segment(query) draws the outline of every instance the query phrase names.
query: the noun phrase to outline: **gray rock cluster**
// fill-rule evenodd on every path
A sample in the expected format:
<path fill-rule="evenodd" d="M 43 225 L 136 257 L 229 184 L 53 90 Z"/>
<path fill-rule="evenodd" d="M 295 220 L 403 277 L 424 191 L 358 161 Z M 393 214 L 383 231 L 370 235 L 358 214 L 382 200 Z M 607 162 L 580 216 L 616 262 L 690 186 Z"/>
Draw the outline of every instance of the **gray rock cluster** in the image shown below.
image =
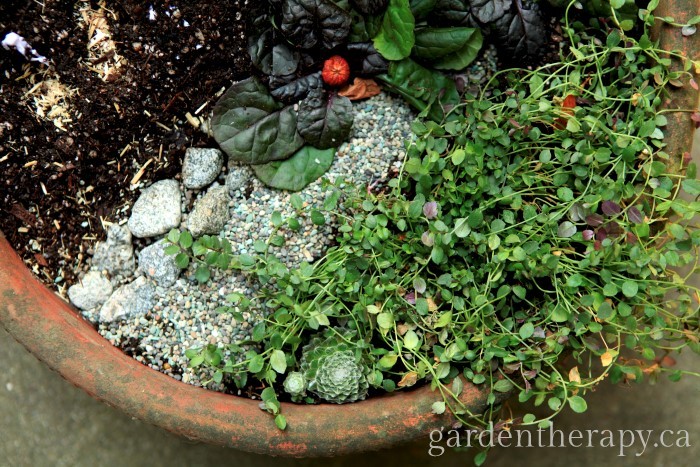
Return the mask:
<path fill-rule="evenodd" d="M 246 166 L 236 171 L 237 180 L 230 177 L 225 187 L 215 182 L 221 172 L 224 162 L 224 155 L 218 149 L 202 148 L 190 148 L 186 151 L 182 173 L 182 187 L 177 180 L 171 179 L 155 182 L 144 190 L 134 204 L 131 215 L 125 226 L 113 225 L 108 229 L 106 241 L 96 244 L 91 269 L 79 282 L 68 289 L 68 296 L 72 303 L 94 319 L 104 323 L 140 316 L 148 312 L 153 306 L 156 286 L 167 288 L 176 283 L 180 273 L 174 257 L 165 253 L 166 243 L 159 238 L 170 231 L 181 227 L 183 212 L 183 190 L 206 190 L 195 202 L 185 224 L 195 238 L 205 234 L 219 235 L 229 219 L 229 191 L 239 190 L 252 175 Z M 138 269 L 136 265 L 132 236 L 139 238 L 156 238 L 155 242 L 144 248 L 138 254 Z"/>
<path fill-rule="evenodd" d="M 148 301 L 143 301 L 144 292 L 134 297 L 132 284 L 123 285 L 114 290 L 120 284 L 130 279 L 133 275 L 136 269 L 132 239 L 132 233 L 128 227 L 114 224 L 108 228 L 106 241 L 97 243 L 92 261 L 92 266 L 79 283 L 72 286 L 68 289 L 68 295 L 70 300 L 75 306 L 83 311 L 99 315 L 100 319 L 116 319 L 116 317 L 126 316 L 149 305 Z"/>

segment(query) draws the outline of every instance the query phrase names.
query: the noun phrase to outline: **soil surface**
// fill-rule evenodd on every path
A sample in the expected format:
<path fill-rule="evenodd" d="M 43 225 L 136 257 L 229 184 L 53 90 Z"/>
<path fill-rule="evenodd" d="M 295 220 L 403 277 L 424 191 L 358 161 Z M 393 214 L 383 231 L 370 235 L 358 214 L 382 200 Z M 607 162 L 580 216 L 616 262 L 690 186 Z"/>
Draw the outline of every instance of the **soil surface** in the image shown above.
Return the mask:
<path fill-rule="evenodd" d="M 48 58 L 48 66 L 31 60 L 15 50 L 0 48 L 0 191 L 0 229 L 32 270 L 61 293 L 84 263 L 95 242 L 105 237 L 104 223 L 126 219 L 141 188 L 159 179 L 178 177 L 185 148 L 211 146 L 216 143 L 195 127 L 211 109 L 219 92 L 250 73 L 244 33 L 245 0 L 218 0 L 214 2 L 120 0 L 116 1 L 6 0 L 0 2 L 0 40 L 11 32 L 21 35 L 39 54 Z"/>

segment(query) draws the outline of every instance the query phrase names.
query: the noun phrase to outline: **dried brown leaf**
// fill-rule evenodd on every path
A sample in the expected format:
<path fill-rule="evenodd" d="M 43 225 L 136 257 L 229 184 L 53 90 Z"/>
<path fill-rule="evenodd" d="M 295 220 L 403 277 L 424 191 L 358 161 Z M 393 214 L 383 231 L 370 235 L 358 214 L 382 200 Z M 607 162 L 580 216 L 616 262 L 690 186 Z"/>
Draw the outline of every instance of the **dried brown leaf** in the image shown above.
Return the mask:
<path fill-rule="evenodd" d="M 381 91 L 380 87 L 374 80 L 355 77 L 352 84 L 346 86 L 337 93 L 352 100 L 360 100 L 378 95 Z"/>
<path fill-rule="evenodd" d="M 415 372 L 411 371 L 411 372 L 406 373 L 398 383 L 398 387 L 408 387 L 412 386 L 416 384 L 418 378 L 418 374 Z"/>
<path fill-rule="evenodd" d="M 438 307 L 434 300 L 433 301 L 432 297 L 426 297 L 426 301 L 428 305 L 429 312 L 433 312 L 437 311 Z"/>
<path fill-rule="evenodd" d="M 604 367 L 605 367 L 609 366 L 612 362 L 614 357 L 613 353 L 609 350 L 608 350 L 602 355 L 601 356 L 601 362 Z"/>
<path fill-rule="evenodd" d="M 581 383 L 581 380 L 578 367 L 576 366 L 569 371 L 569 378 L 570 382 L 579 383 Z"/>

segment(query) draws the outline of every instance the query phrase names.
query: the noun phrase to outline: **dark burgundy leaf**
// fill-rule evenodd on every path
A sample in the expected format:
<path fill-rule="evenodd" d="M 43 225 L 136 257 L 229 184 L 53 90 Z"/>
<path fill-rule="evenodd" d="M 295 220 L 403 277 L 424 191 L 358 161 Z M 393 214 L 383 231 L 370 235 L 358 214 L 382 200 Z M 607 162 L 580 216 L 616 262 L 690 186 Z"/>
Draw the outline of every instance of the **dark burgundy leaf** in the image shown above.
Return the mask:
<path fill-rule="evenodd" d="M 470 9 L 472 14 L 480 23 L 485 24 L 497 21 L 503 17 L 506 13 L 510 11 L 511 7 L 514 2 L 511 0 L 473 0 L 466 2 L 471 4 Z"/>
<path fill-rule="evenodd" d="M 613 216 L 619 214 L 621 211 L 621 207 L 616 203 L 610 200 L 602 201 L 601 209 L 604 214 L 608 216 Z"/>
<path fill-rule="evenodd" d="M 525 1 L 515 0 L 510 11 L 497 20 L 489 23 L 491 34 L 499 47 L 499 57 L 507 63 L 520 63 L 524 60 L 533 59 L 539 56 L 544 47 L 547 36 L 544 20 L 539 7 L 536 3 Z M 494 13 L 501 10 L 494 6 Z"/>
<path fill-rule="evenodd" d="M 352 127 L 353 119 L 352 103 L 348 98 L 332 93 L 327 93 L 320 89 L 313 89 L 300 104 L 298 114 L 298 126 L 299 132 L 306 142 L 319 149 L 324 149 L 339 146 L 349 135 Z"/>
<path fill-rule="evenodd" d="M 366 75 L 374 75 L 388 72 L 388 61 L 381 56 L 370 41 L 363 43 L 351 43 L 347 45 L 347 49 L 348 53 L 347 58 L 351 65 L 351 69 L 356 71 L 361 74 Z"/>
<path fill-rule="evenodd" d="M 427 15 L 434 9 L 436 5 L 439 0 L 409 0 L 410 7 L 414 17 L 419 23 L 422 20 L 426 19 Z"/>
<path fill-rule="evenodd" d="M 602 216 L 598 214 L 591 214 L 587 216 L 586 217 L 586 224 L 592 227 L 597 227 L 603 224 L 604 220 Z"/>
<path fill-rule="evenodd" d="M 304 49 L 309 49 L 319 45 L 326 49 L 332 49 L 342 44 L 349 34 L 352 20 L 350 14 L 329 0 L 285 0 L 282 5 L 282 15 L 280 29 L 291 44 Z"/>
<path fill-rule="evenodd" d="M 627 231 L 626 236 L 627 243 L 634 244 L 638 243 L 637 242 L 637 236 L 632 232 Z"/>
<path fill-rule="evenodd" d="M 643 215 L 639 210 L 639 209 L 633 206 L 628 209 L 627 214 L 630 221 L 635 224 L 640 224 L 644 221 L 644 217 Z"/>
<path fill-rule="evenodd" d="M 604 228 L 600 228 L 602 229 L 597 230 L 595 236 L 598 241 L 602 241 L 606 239 L 607 237 L 607 232 Z"/>
<path fill-rule="evenodd" d="M 613 221 L 606 224 L 604 227 L 608 235 L 613 237 L 617 237 L 623 234 L 624 232 L 623 228 L 618 223 Z"/>
<path fill-rule="evenodd" d="M 322 88 L 321 72 L 317 72 L 295 80 L 289 83 L 272 90 L 271 95 L 277 99 L 286 103 L 296 102 L 304 98 L 313 90 Z"/>
<path fill-rule="evenodd" d="M 477 26 L 476 20 L 473 17 L 470 8 L 470 0 L 437 0 L 434 7 L 428 16 L 429 23 L 433 25 L 444 26 L 458 25 L 463 26 Z"/>
<path fill-rule="evenodd" d="M 272 57 L 271 53 L 273 32 L 271 28 L 265 30 L 258 34 L 250 34 L 248 38 L 248 52 L 254 66 L 264 73 L 269 75 L 272 71 Z"/>
<path fill-rule="evenodd" d="M 285 44 L 276 44 L 272 50 L 272 65 L 271 74 L 277 76 L 283 76 L 292 74 L 296 72 L 299 64 L 299 54 Z"/>
<path fill-rule="evenodd" d="M 386 8 L 389 2 L 388 0 L 350 0 L 350 3 L 356 10 L 365 15 L 375 15 L 383 12 Z"/>

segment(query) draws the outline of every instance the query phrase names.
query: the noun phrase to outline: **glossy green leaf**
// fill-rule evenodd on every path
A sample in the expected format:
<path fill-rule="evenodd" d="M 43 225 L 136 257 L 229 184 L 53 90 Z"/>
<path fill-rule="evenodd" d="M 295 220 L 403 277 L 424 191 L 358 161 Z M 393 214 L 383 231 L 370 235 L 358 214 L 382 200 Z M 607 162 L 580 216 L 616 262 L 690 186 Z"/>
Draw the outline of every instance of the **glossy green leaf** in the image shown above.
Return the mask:
<path fill-rule="evenodd" d="M 412 106 L 421 112 L 427 112 L 428 117 L 435 121 L 440 121 L 444 116 L 443 105 L 456 105 L 460 100 L 454 81 L 450 78 L 438 71 L 425 68 L 409 58 L 396 62 L 391 62 L 387 74 L 378 76 L 386 85 L 388 89 L 401 95 Z"/>
<path fill-rule="evenodd" d="M 414 33 L 415 21 L 409 5 L 409 0 L 390 0 L 389 5 L 384 15 L 381 27 L 378 34 L 373 39 L 374 46 L 379 53 L 385 58 L 389 60 L 401 60 L 409 56 L 414 45 L 415 40 Z"/>
<path fill-rule="evenodd" d="M 461 70 L 471 63 L 476 57 L 483 44 L 483 37 L 479 29 L 462 27 L 436 28 L 421 28 L 416 31 L 414 55 L 418 58 L 429 63 L 431 67 L 436 69 Z"/>
<path fill-rule="evenodd" d="M 214 137 L 219 145 L 233 160 L 249 164 L 259 164 L 288 158 L 303 145 L 303 139 L 297 130 L 296 113 L 291 106 L 286 107 L 275 101 L 266 88 L 257 78 L 252 77 L 232 85 L 222 96 L 214 107 L 211 123 Z"/>
<path fill-rule="evenodd" d="M 252 166 L 257 177 L 269 187 L 292 191 L 299 191 L 323 175 L 332 165 L 335 152 L 333 148 L 321 150 L 306 145 L 287 160 Z"/>

